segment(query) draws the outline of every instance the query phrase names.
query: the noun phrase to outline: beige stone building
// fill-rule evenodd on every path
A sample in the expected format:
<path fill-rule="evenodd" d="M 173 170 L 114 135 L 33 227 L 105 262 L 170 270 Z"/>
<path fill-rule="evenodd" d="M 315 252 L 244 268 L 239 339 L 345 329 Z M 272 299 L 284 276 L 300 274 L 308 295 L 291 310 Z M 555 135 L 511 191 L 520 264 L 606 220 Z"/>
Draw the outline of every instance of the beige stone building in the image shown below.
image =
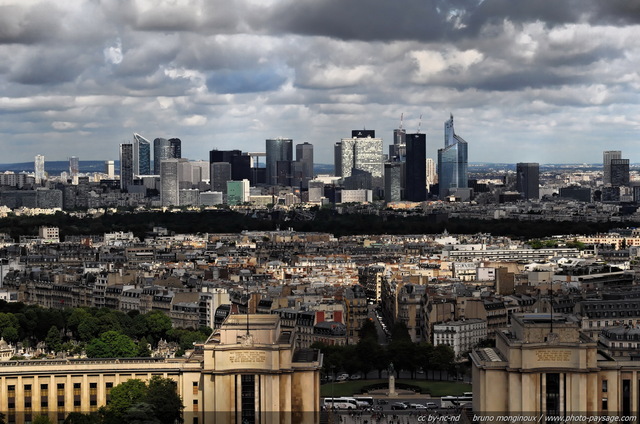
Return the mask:
<path fill-rule="evenodd" d="M 471 355 L 473 367 L 473 410 L 476 415 L 511 416 L 562 417 L 597 415 L 633 416 L 638 419 L 640 392 L 640 363 L 626 360 L 615 360 L 604 351 L 598 350 L 597 343 L 582 333 L 576 317 L 560 314 L 518 314 L 513 316 L 510 330 L 496 332 L 496 348 L 476 349 Z"/>
<path fill-rule="evenodd" d="M 158 359 L 154 358 L 18 361 L 0 362 L 0 410 L 6 413 L 8 421 L 18 423 L 29 422 L 39 415 L 48 415 L 53 422 L 58 422 L 71 412 L 91 412 L 106 404 L 112 387 L 130 379 L 148 380 L 155 375 L 175 380 L 184 405 L 185 424 L 258 422 L 263 423 L 314 423 L 319 421 L 320 377 L 322 357 L 319 351 L 311 349 L 294 349 L 294 334 L 290 329 L 281 329 L 278 315 L 230 315 L 220 329 L 216 330 L 204 344 L 198 345 L 191 356 L 185 359 Z"/>

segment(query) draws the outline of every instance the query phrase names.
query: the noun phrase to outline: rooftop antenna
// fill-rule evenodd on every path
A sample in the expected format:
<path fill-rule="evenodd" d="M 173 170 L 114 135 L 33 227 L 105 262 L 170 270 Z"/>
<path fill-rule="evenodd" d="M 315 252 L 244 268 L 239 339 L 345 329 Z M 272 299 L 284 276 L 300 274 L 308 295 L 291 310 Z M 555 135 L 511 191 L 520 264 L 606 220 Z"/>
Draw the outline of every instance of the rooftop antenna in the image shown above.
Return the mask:
<path fill-rule="evenodd" d="M 400 124 L 399 129 L 402 130 L 403 128 L 403 113 L 401 113 Z"/>
<path fill-rule="evenodd" d="M 417 133 L 419 134 L 421 130 L 421 126 L 422 114 L 420 114 L 418 128 Z"/>
<path fill-rule="evenodd" d="M 550 335 L 554 334 L 553 333 L 553 313 L 554 309 L 553 304 L 553 279 L 550 283 Z"/>
<path fill-rule="evenodd" d="M 247 300 L 246 311 L 246 334 L 247 340 L 250 336 L 249 327 L 249 307 L 250 303 L 249 290 L 249 282 L 247 278 L 245 281 L 245 288 Z"/>

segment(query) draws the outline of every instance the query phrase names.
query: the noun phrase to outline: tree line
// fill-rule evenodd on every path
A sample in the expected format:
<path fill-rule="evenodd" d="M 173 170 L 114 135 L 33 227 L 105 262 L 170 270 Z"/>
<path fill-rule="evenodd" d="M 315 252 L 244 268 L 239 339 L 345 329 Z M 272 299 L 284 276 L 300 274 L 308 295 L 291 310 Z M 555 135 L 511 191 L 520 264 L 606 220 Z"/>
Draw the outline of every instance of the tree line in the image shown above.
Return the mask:
<path fill-rule="evenodd" d="M 329 208 L 315 208 L 315 219 L 310 221 L 297 221 L 294 213 L 285 211 L 266 211 L 256 215 L 224 210 L 166 212 L 108 213 L 96 218 L 74 216 L 59 212 L 53 215 L 21 216 L 10 216 L 0 219 L 0 233 L 7 233 L 16 240 L 22 235 L 37 235 L 39 226 L 58 226 L 62 236 L 97 234 L 118 231 L 131 231 L 136 236 L 142 238 L 155 227 L 163 227 L 178 233 L 238 233 L 244 230 L 273 230 L 290 227 L 297 231 L 310 231 L 331 233 L 337 236 L 361 234 L 439 234 L 445 230 L 454 234 L 489 233 L 498 236 L 506 236 L 524 239 L 531 239 L 562 234 L 595 234 L 619 227 L 620 222 L 561 222 L 541 220 L 532 224 L 512 219 L 486 220 L 452 218 L 434 219 L 420 214 L 405 216 L 390 214 L 339 213 Z M 638 223 L 628 222 L 627 226 L 638 226 Z"/>
<path fill-rule="evenodd" d="M 378 377 L 382 379 L 382 372 L 389 369 L 391 362 L 397 375 L 402 371 L 408 371 L 414 379 L 418 370 L 439 372 L 441 378 L 443 370 L 450 374 L 462 372 L 465 365 L 456 361 L 455 354 L 452 348 L 447 345 L 434 346 L 427 342 L 417 343 L 412 342 L 406 326 L 401 322 L 394 325 L 391 335 L 391 342 L 386 346 L 379 344 L 376 328 L 374 322 L 367 319 L 359 333 L 360 339 L 356 345 L 330 345 L 316 342 L 312 347 L 321 349 L 323 356 L 323 377 L 332 376 L 335 380 L 336 374 L 343 372 L 352 375 L 358 373 L 365 375 L 373 371 L 378 371 Z"/>
<path fill-rule="evenodd" d="M 142 314 L 137 311 L 124 312 L 105 308 L 80 308 L 48 309 L 33 305 L 0 301 L 0 336 L 6 341 L 13 344 L 20 342 L 26 347 L 35 347 L 41 342 L 45 342 L 47 350 L 54 352 L 65 352 L 76 354 L 85 351 L 88 357 L 96 358 L 119 357 L 147 357 L 151 355 L 150 347 L 156 347 L 160 340 L 177 343 L 180 347 L 176 355 L 180 355 L 187 349 L 192 348 L 194 342 L 205 341 L 212 331 L 208 326 L 195 329 L 179 329 L 173 328 L 169 317 L 161 311 L 152 311 Z"/>

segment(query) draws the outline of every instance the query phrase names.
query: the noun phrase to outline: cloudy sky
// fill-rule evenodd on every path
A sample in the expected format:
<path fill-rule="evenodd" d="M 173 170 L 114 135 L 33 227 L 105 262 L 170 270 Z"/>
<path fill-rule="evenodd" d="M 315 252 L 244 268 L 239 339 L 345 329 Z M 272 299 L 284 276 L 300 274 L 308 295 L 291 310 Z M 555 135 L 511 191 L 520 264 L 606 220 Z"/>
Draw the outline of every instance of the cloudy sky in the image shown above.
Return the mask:
<path fill-rule="evenodd" d="M 640 162 L 640 0 L 158 0 L 76 0 L 58 1 L 0 0 L 0 163 L 31 161 L 35 154 L 44 154 L 47 160 L 63 160 L 72 155 L 88 160 L 117 159 L 119 143 L 130 142 L 135 131 L 148 139 L 178 137 L 183 141 L 183 157 L 207 160 L 209 150 L 239 148 L 245 151 L 264 151 L 264 139 L 281 136 L 314 143 L 317 163 L 332 163 L 332 145 L 355 129 L 375 129 L 388 145 L 403 113 L 405 130 L 426 132 L 430 157 L 443 145 L 443 123 L 453 112 L 456 132 L 468 141 L 470 161 L 559 163 L 564 162 L 602 162 L 602 150 L 619 150 L 633 162 Z"/>

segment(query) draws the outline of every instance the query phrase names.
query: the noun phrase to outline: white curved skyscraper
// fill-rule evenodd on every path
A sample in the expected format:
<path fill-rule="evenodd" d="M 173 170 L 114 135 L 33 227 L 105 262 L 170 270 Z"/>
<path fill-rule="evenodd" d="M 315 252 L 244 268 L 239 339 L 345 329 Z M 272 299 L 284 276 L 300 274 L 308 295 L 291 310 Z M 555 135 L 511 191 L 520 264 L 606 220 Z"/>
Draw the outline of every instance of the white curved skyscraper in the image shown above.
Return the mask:
<path fill-rule="evenodd" d="M 151 175 L 150 156 L 151 158 L 151 143 L 146 139 L 137 133 L 133 133 L 133 172 L 135 176 L 144 175 Z"/>

